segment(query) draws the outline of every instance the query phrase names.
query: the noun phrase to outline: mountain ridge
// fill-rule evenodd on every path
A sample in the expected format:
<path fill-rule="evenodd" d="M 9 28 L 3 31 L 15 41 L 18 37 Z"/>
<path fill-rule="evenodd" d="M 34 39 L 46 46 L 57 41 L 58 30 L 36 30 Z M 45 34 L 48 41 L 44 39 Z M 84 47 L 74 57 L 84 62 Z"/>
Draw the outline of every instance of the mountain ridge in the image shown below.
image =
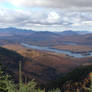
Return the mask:
<path fill-rule="evenodd" d="M 58 31 L 59 32 L 51 31 L 42 31 L 38 30 L 40 31 L 29 29 L 24 29 L 13 27 L 8 27 L 6 28 L 0 28 L 0 32 L 3 31 L 20 31 L 27 32 L 32 31 L 30 32 L 35 32 L 42 33 L 40 32 L 45 33 L 61 33 L 65 35 L 66 34 L 72 34 L 70 33 L 78 34 L 85 34 L 92 33 L 92 32 L 88 31 L 79 31 L 75 30 L 77 31 L 69 30 L 65 30 L 60 32 Z M 83 33 L 83 32 L 84 32 L 85 33 Z"/>

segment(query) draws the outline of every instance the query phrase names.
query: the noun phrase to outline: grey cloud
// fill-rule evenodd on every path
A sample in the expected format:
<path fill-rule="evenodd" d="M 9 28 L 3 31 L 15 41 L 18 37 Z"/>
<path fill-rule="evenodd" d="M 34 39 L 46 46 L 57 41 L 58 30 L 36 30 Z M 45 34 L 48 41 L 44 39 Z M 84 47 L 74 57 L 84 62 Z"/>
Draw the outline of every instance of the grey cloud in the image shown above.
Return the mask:
<path fill-rule="evenodd" d="M 44 7 L 49 8 L 47 7 L 52 8 L 57 8 L 69 10 L 69 9 L 72 10 L 87 10 L 85 9 L 89 10 L 92 9 L 92 0 L 0 0 L 0 2 L 4 3 L 2 2 L 8 2 L 16 6 L 29 7 L 27 8 L 32 7 Z"/>
<path fill-rule="evenodd" d="M 50 30 L 53 26 L 53 29 L 57 30 L 60 29 L 72 28 L 75 29 L 73 28 L 77 29 L 80 28 L 78 29 L 82 29 L 81 27 L 85 28 L 86 26 L 86 29 L 89 28 L 91 22 L 89 21 L 92 21 L 92 13 L 90 12 L 71 12 L 53 11 L 54 12 L 49 11 L 48 13 L 44 12 L 40 12 L 40 10 L 38 15 L 36 11 L 34 12 L 25 11 L 15 10 L 4 9 L 0 9 L 0 28 L 1 26 L 4 27 L 9 27 L 11 26 L 25 28 L 30 28 L 30 29 L 32 28 L 37 30 L 37 28 L 41 30 L 45 30 L 46 29 Z M 49 22 L 48 17 L 49 16 L 51 16 L 51 17 L 50 21 L 52 22 Z M 55 21 L 51 21 L 54 20 L 55 17 Z M 53 14 L 55 16 L 52 16 Z"/>
<path fill-rule="evenodd" d="M 92 8 L 92 0 L 33 0 L 35 1 L 29 0 L 28 4 L 26 0 L 24 0 L 26 1 L 22 4 L 26 5 L 25 4 L 27 5 L 25 6 L 29 5 L 29 7 L 32 6 L 36 7 L 36 6 L 40 7 L 38 6 L 42 7 L 46 7 L 49 8 L 47 7 L 54 8 L 67 9 L 79 9 L 77 10 L 83 9 L 84 10 L 90 8 L 88 9 Z M 34 3 L 31 3 L 32 2 Z"/>

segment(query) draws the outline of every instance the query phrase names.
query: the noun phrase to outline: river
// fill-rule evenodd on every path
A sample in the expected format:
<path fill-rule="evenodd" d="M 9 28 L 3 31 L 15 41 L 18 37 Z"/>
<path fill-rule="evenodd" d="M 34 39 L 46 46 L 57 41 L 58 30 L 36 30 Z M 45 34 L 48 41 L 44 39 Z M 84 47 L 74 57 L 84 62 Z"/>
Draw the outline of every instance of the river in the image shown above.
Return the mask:
<path fill-rule="evenodd" d="M 21 43 L 21 45 L 26 47 L 29 48 L 36 50 L 47 51 L 56 53 L 65 54 L 69 56 L 71 56 L 77 58 L 82 58 L 92 56 L 92 52 L 82 53 L 73 52 L 66 50 L 55 49 L 55 48 L 44 47 L 31 45 L 25 43 Z"/>

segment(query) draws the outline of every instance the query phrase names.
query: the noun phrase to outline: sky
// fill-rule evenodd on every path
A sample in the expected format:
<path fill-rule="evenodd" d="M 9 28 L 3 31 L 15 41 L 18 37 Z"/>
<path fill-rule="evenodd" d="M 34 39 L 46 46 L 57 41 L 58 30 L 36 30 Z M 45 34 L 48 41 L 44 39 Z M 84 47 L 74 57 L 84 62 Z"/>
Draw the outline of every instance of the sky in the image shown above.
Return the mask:
<path fill-rule="evenodd" d="M 83 31 L 92 31 L 92 0 L 0 0 L 0 27 L 2 28 L 13 27 L 25 29 L 30 29 L 40 31 L 49 31 L 58 32 L 66 30 Z"/>

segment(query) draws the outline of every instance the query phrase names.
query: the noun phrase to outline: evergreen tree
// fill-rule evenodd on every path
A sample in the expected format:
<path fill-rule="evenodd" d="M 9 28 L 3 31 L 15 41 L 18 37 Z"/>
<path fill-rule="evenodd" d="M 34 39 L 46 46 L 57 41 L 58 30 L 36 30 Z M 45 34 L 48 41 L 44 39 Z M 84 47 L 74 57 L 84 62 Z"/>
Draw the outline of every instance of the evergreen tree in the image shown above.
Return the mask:
<path fill-rule="evenodd" d="M 10 80 L 11 77 L 9 75 L 5 74 L 1 67 L 1 64 L 0 67 L 0 92 L 16 92 L 16 87 L 12 80 Z"/>
<path fill-rule="evenodd" d="M 0 64 L 0 92 L 8 92 L 7 86 L 5 82 L 6 78 L 6 77 L 3 72 Z"/>
<path fill-rule="evenodd" d="M 19 88 L 18 92 L 36 92 L 35 85 L 36 87 L 36 83 L 34 81 L 33 79 L 31 82 L 30 82 L 26 84 L 25 85 L 22 81 L 22 63 L 23 62 L 19 61 Z"/>

